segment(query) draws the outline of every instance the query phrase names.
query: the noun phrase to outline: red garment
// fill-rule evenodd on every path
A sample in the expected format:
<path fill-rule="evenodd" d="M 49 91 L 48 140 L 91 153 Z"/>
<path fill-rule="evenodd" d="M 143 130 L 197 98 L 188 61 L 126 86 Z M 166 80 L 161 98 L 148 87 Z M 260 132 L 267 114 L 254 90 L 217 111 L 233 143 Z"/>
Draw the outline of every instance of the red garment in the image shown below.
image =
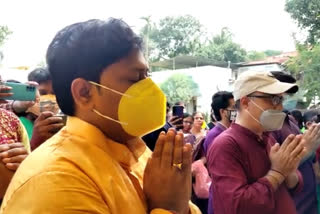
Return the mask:
<path fill-rule="evenodd" d="M 4 109 L 0 108 L 0 144 L 4 144 L 8 143 L 9 140 L 13 140 L 16 142 L 21 142 L 22 140 L 21 138 L 20 121 L 17 116 L 13 113 Z"/>
<path fill-rule="evenodd" d="M 296 210 L 295 205 L 284 183 L 275 192 L 269 181 L 263 177 L 267 174 L 271 166 L 268 154 L 270 150 L 271 146 L 275 144 L 275 139 L 268 134 L 264 134 L 263 139 L 261 139 L 255 134 L 249 130 L 237 124 L 233 124 L 230 128 L 217 137 L 208 152 L 208 169 L 212 179 L 213 203 L 214 214 L 282 214 L 286 213 L 291 214 L 295 214 Z M 300 173 L 298 173 L 300 182 L 296 190 L 301 190 L 303 183 Z"/>

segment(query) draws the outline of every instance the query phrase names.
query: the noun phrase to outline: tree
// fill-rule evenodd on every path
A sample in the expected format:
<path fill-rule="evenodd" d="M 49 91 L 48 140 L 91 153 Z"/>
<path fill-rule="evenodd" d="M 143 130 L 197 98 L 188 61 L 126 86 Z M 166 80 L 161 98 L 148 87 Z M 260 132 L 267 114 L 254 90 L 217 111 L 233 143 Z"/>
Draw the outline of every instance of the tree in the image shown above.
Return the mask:
<path fill-rule="evenodd" d="M 229 61 L 233 63 L 241 62 L 245 61 L 246 57 L 246 50 L 242 48 L 239 44 L 233 42 L 233 36 L 229 29 L 224 27 L 221 31 L 221 33 L 213 37 L 206 46 L 201 49 L 198 53 L 198 55 L 206 57 L 212 59 L 216 61 L 225 62 L 229 62 Z"/>
<path fill-rule="evenodd" d="M 263 52 L 253 51 L 249 51 L 247 55 L 248 62 L 249 61 L 255 61 L 262 60 L 266 58 L 266 54 Z"/>
<path fill-rule="evenodd" d="M 169 103 L 174 103 L 180 101 L 187 103 L 195 96 L 199 96 L 199 89 L 197 83 L 194 82 L 191 76 L 185 75 L 186 74 L 176 73 L 178 74 L 174 74 L 161 84 L 161 88 L 166 95 Z"/>
<path fill-rule="evenodd" d="M 0 24 L 0 46 L 2 46 L 10 34 L 12 34 L 12 33 L 7 26 L 1 26 Z"/>
<path fill-rule="evenodd" d="M 287 69 L 300 81 L 300 88 L 305 92 L 305 96 L 307 99 L 307 104 L 311 103 L 316 104 L 315 101 L 319 99 L 320 93 L 320 74 L 319 76 L 320 68 L 320 45 L 316 45 L 311 48 L 307 46 L 303 45 L 298 45 L 297 47 L 299 54 L 298 56 L 290 59 L 286 64 Z"/>
<path fill-rule="evenodd" d="M 276 56 L 281 54 L 282 52 L 283 51 L 275 50 L 267 50 L 263 52 L 267 57 L 272 56 Z"/>
<path fill-rule="evenodd" d="M 0 24 L 0 47 L 2 46 L 7 39 L 10 34 L 12 34 L 12 33 L 7 26 L 1 26 Z M 3 60 L 4 56 L 3 52 L 0 49 L 0 64 L 2 60 Z"/>
<path fill-rule="evenodd" d="M 286 10 L 291 16 L 294 20 L 296 20 L 300 28 L 308 30 L 309 33 L 308 40 L 307 40 L 310 44 L 314 44 L 318 42 L 320 38 L 320 1 L 318 0 L 286 0 L 286 4 L 285 8 Z"/>
<path fill-rule="evenodd" d="M 152 53 L 148 54 L 153 57 L 152 58 L 153 61 L 157 61 L 161 59 L 167 59 L 175 57 L 181 55 L 194 55 L 199 48 L 200 48 L 201 42 L 200 40 L 203 35 L 202 25 L 197 19 L 189 15 L 175 17 L 169 16 L 164 18 L 159 21 L 159 24 L 153 24 L 147 23 L 145 27 L 141 30 L 144 35 L 148 32 L 149 43 L 154 44 L 155 48 Z M 145 30 L 148 29 L 148 31 Z"/>

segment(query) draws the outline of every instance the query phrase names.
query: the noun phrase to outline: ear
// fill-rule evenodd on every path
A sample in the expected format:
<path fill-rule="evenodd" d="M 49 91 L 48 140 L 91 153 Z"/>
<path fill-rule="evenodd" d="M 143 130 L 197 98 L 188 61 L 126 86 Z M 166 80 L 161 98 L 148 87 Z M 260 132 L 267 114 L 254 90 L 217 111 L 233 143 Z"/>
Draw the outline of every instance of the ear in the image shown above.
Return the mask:
<path fill-rule="evenodd" d="M 91 109 L 93 106 L 93 95 L 92 97 L 93 92 L 92 91 L 94 87 L 86 80 L 81 78 L 74 79 L 71 85 L 71 90 L 74 102 L 75 102 L 75 105 L 81 108 L 86 108 Z"/>
<path fill-rule="evenodd" d="M 240 99 L 240 104 L 241 108 L 246 109 L 247 109 L 250 101 L 248 97 L 244 97 Z"/>
<path fill-rule="evenodd" d="M 313 122 L 309 121 L 306 123 L 307 130 L 308 129 L 312 126 Z"/>
<path fill-rule="evenodd" d="M 220 109 L 219 112 L 222 119 L 223 117 L 225 109 L 224 111 L 224 109 Z"/>

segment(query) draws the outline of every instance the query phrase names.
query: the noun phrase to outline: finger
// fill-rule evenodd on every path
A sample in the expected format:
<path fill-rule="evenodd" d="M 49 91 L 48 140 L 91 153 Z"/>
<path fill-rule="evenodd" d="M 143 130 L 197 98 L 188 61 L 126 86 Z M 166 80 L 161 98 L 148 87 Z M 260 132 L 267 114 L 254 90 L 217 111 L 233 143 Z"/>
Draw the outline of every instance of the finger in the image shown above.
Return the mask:
<path fill-rule="evenodd" d="M 60 117 L 50 116 L 52 117 L 49 117 L 43 120 L 41 124 L 42 126 L 46 126 L 52 124 L 59 123 L 63 123 L 63 119 Z"/>
<path fill-rule="evenodd" d="M 292 158 L 294 158 L 300 155 L 302 151 L 303 151 L 305 147 L 303 141 L 301 142 L 303 143 L 299 143 L 296 147 L 291 153 L 292 154 L 290 154 Z"/>
<path fill-rule="evenodd" d="M 173 121 L 171 122 L 174 124 L 178 123 L 178 122 L 182 121 L 182 118 L 178 118 Z"/>
<path fill-rule="evenodd" d="M 58 124 L 53 124 L 45 126 L 42 130 L 44 132 L 52 133 L 54 134 L 58 132 L 58 131 L 64 127 L 64 124 L 62 123 L 56 123 Z"/>
<path fill-rule="evenodd" d="M 271 148 L 270 153 L 271 154 L 275 153 L 279 151 L 280 147 L 279 143 L 274 144 Z"/>
<path fill-rule="evenodd" d="M 16 171 L 20 165 L 20 163 L 7 163 L 6 166 L 9 170 Z"/>
<path fill-rule="evenodd" d="M 13 93 L 0 93 L 0 97 L 3 98 L 8 97 L 13 95 Z"/>
<path fill-rule="evenodd" d="M 161 162 L 161 167 L 164 168 L 171 168 L 172 164 L 173 154 L 173 148 L 175 137 L 175 130 L 173 129 L 169 129 L 166 136 L 164 145 L 162 153 Z"/>
<path fill-rule="evenodd" d="M 160 167 L 162 152 L 165 140 L 165 132 L 161 132 L 156 143 L 155 148 L 152 155 L 152 161 L 156 166 Z"/>
<path fill-rule="evenodd" d="M 192 156 L 191 154 L 192 148 L 191 144 L 187 144 L 183 146 L 183 155 L 182 166 L 182 170 L 186 172 L 187 173 L 191 173 Z"/>
<path fill-rule="evenodd" d="M 183 143 L 184 145 L 183 135 L 182 133 L 178 133 L 175 137 L 174 147 L 174 151 L 173 164 L 180 164 L 182 163 L 183 151 Z"/>
<path fill-rule="evenodd" d="M 46 112 L 42 112 L 39 116 L 36 121 L 41 121 L 45 120 L 45 119 L 53 116 L 53 113 L 49 111 L 44 111 Z"/>
<path fill-rule="evenodd" d="M 27 157 L 26 153 L 25 155 L 20 155 L 9 158 L 4 158 L 2 161 L 7 164 L 8 163 L 20 163 Z"/>
<path fill-rule="evenodd" d="M 12 148 L 14 149 L 9 149 L 9 150 L 0 154 L 0 157 L 3 158 L 8 158 L 20 155 L 28 154 L 27 150 L 24 148 Z"/>
<path fill-rule="evenodd" d="M 301 135 L 297 135 L 293 140 L 287 147 L 286 151 L 290 153 L 296 148 L 302 139 L 302 136 Z"/>
<path fill-rule="evenodd" d="M 29 81 L 25 83 L 31 86 L 38 86 L 40 85 L 36 82 L 32 81 Z"/>
<path fill-rule="evenodd" d="M 317 132 L 317 130 L 316 125 L 312 125 L 308 130 L 307 134 L 309 138 L 310 137 L 312 140 L 314 138 Z"/>
<path fill-rule="evenodd" d="M 281 150 L 285 151 L 289 145 L 295 138 L 297 136 L 295 136 L 292 134 L 288 136 L 283 143 L 280 148 L 280 150 Z"/>
<path fill-rule="evenodd" d="M 12 143 L 11 139 L 9 142 L 8 140 L 8 144 L 1 144 L 0 147 L 0 158 L 2 153 L 7 151 L 13 148 L 20 148 L 25 146 L 21 143 Z"/>
<path fill-rule="evenodd" d="M 0 88 L 0 92 L 5 91 L 13 90 L 12 89 L 12 87 L 4 85 L 1 85 Z"/>

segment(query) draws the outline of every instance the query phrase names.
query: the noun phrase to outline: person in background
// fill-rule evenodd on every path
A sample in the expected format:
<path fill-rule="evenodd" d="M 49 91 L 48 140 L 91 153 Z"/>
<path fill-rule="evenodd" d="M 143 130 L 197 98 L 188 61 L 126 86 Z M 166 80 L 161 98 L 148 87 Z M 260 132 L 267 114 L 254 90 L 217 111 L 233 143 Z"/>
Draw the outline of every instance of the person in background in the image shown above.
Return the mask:
<path fill-rule="evenodd" d="M 234 98 L 231 92 L 223 91 L 219 92 L 218 92 L 213 95 L 212 100 L 211 107 L 215 117 L 217 120 L 216 126 L 207 133 L 206 139 L 203 146 L 204 148 L 205 153 L 207 153 L 208 149 L 216 137 L 222 133 L 224 131 L 230 126 L 232 121 L 234 121 L 236 116 L 236 112 Z"/>
<path fill-rule="evenodd" d="M 0 173 L 0 204 L 5 192 L 14 173 L 17 169 L 20 164 L 26 157 L 30 151 L 30 147 L 28 137 L 26 131 L 16 115 L 12 112 L 0 108 L 0 116 L 1 120 L 0 127 Z"/>
<path fill-rule="evenodd" d="M 12 140 L 5 144 L 0 144 L 0 197 L 0 205 L 1 205 L 3 197 L 13 176 L 15 172 L 18 168 L 23 160 L 26 158 L 29 153 L 25 146 L 22 143 Z"/>
<path fill-rule="evenodd" d="M 153 151 L 155 147 L 157 140 L 161 132 L 163 132 L 167 133 L 167 131 L 171 128 L 181 128 L 182 126 L 180 123 L 181 119 L 176 117 L 170 116 L 170 111 L 171 107 L 170 103 L 167 102 L 166 107 L 166 121 L 165 125 L 161 128 L 150 133 L 142 137 L 142 138 L 151 151 Z"/>
<path fill-rule="evenodd" d="M 307 130 L 311 127 L 314 122 L 314 117 L 315 117 L 319 114 L 319 110 L 316 109 L 313 109 L 305 111 L 303 115 L 303 119 L 305 126 L 306 130 Z"/>
<path fill-rule="evenodd" d="M 198 142 L 206 136 L 206 132 L 203 128 L 204 121 L 204 117 L 205 117 L 203 113 L 199 112 L 195 112 L 193 115 L 194 121 L 193 127 L 192 127 L 191 132 L 196 138 Z"/>
<path fill-rule="evenodd" d="M 192 116 L 193 115 L 187 114 L 189 113 L 184 113 L 183 120 L 183 127 L 182 131 L 184 135 L 184 139 L 185 143 L 190 143 L 193 147 L 197 138 L 191 133 L 191 131 L 193 124 L 194 120 Z"/>
<path fill-rule="evenodd" d="M 296 109 L 291 111 L 290 110 L 289 114 L 292 115 L 292 116 L 295 120 L 299 128 L 302 133 L 304 132 L 303 117 L 302 112 L 299 110 Z"/>
<path fill-rule="evenodd" d="M 208 126 L 209 130 L 213 129 L 215 126 L 217 122 L 214 116 L 214 113 L 212 109 L 211 110 L 210 117 L 211 121 L 209 122 L 207 126 Z"/>
<path fill-rule="evenodd" d="M 52 80 L 49 72 L 47 68 L 37 68 L 29 73 L 28 77 L 28 81 L 32 82 L 36 82 L 38 84 L 37 89 L 38 87 L 39 98 L 34 105 L 28 108 L 25 112 L 18 114 L 19 118 L 23 124 L 26 128 L 30 141 L 31 149 L 32 151 L 60 130 L 64 125 L 62 117 L 56 116 L 56 115 L 60 110 L 56 101 L 56 98 L 52 86 Z"/>
<path fill-rule="evenodd" d="M 320 136 L 320 126 L 315 127 L 313 131 L 302 137 L 301 135 L 296 136 L 290 135 L 281 146 L 276 142 L 269 132 L 281 129 L 286 115 L 282 111 L 283 94 L 298 86 L 295 84 L 283 83 L 279 81 L 269 72 L 245 72 L 235 81 L 234 97 L 238 112 L 236 121 L 225 131 L 217 137 L 208 152 L 208 169 L 212 179 L 213 203 L 214 214 L 254 214 L 258 213 L 263 214 L 279 214 L 286 213 L 295 214 L 296 210 L 295 205 L 289 193 L 299 192 L 303 185 L 303 181 L 301 175 L 297 169 L 300 162 L 307 152 L 304 143 L 315 136 Z"/>
<path fill-rule="evenodd" d="M 214 142 L 215 138 L 228 128 L 230 127 L 232 121 L 234 121 L 236 116 L 235 103 L 234 98 L 231 92 L 223 91 L 214 94 L 212 98 L 211 108 L 214 115 L 218 122 L 217 122 L 215 127 L 209 131 L 204 142 L 203 146 L 204 152 L 207 157 L 207 152 L 210 147 L 210 145 Z M 209 196 L 208 208 L 207 212 L 209 213 L 213 213 L 213 206 L 212 191 L 210 191 Z"/>
<path fill-rule="evenodd" d="M 38 83 L 38 90 L 40 94 L 40 96 L 42 95 L 46 95 L 50 94 L 55 95 L 52 85 L 52 79 L 49 72 L 47 68 L 43 67 L 44 68 L 37 68 L 29 73 L 28 77 L 28 81 L 30 81 Z"/>
<path fill-rule="evenodd" d="M 13 213 L 77 213 L 122 214 L 135 213 L 140 214 L 199 213 L 198 209 L 189 203 L 191 192 L 191 144 L 183 145 L 183 134 L 171 129 L 166 134 L 161 132 L 153 154 L 146 146 L 140 137 L 165 125 L 166 99 L 160 88 L 147 76 L 148 67 L 143 55 L 141 40 L 123 20 L 111 18 L 105 21 L 95 19 L 70 25 L 58 32 L 49 46 L 46 57 L 58 103 L 62 111 L 69 116 L 66 127 L 30 154 L 18 169 L 10 184 L 3 201 L 0 212 L 4 214 Z"/>
<path fill-rule="evenodd" d="M 293 199 L 295 203 L 296 207 L 297 213 L 302 214 L 308 213 L 309 214 L 318 214 L 318 208 L 315 174 L 313 169 L 314 155 L 306 160 L 301 163 L 298 168 L 302 176 L 304 183 L 303 188 L 299 194 L 293 195 Z M 291 134 L 297 135 L 302 134 L 301 129 L 298 125 L 297 121 L 301 121 L 300 116 L 297 120 L 287 113 L 283 125 L 281 129 L 276 131 L 272 132 L 272 134 L 276 141 L 280 143 L 284 142 L 287 137 Z M 296 83 L 295 79 L 290 75 L 285 73 L 278 72 L 273 75 L 280 81 L 286 83 Z M 287 92 L 287 96 L 291 97 L 297 92 L 298 88 L 293 88 Z M 295 115 L 301 115 L 296 113 L 295 113 Z M 309 145 L 304 145 L 307 147 Z"/>
<path fill-rule="evenodd" d="M 191 130 L 193 126 L 194 120 L 193 116 L 187 113 L 184 113 L 183 120 L 183 128 L 182 130 L 184 134 L 191 134 Z"/>

